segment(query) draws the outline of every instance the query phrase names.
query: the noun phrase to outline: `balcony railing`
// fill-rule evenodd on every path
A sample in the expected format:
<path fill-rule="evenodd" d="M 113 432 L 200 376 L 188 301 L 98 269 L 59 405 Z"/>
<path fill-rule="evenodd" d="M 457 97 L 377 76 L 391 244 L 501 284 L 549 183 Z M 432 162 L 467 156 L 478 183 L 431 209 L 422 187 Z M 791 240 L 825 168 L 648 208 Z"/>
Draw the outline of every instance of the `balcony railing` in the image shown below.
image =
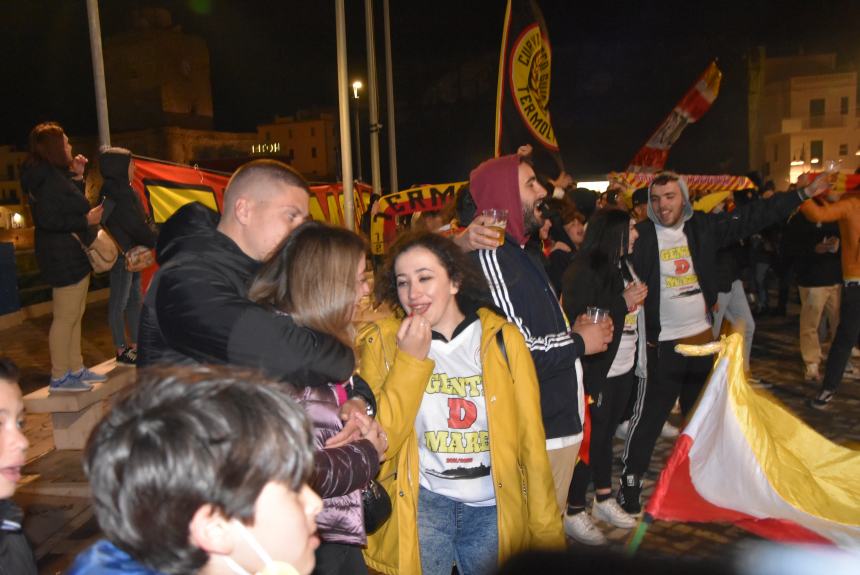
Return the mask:
<path fill-rule="evenodd" d="M 845 114 L 847 115 L 833 115 L 811 116 L 782 118 L 782 133 L 789 133 L 803 130 L 854 127 L 860 125 L 860 120 L 856 116 Z"/>

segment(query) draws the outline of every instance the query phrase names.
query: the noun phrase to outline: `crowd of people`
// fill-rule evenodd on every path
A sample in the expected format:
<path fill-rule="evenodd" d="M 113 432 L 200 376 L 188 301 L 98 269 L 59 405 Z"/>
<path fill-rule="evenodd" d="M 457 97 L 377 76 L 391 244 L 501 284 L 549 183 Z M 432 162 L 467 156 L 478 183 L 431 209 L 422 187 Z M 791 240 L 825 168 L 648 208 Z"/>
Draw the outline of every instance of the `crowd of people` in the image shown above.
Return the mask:
<path fill-rule="evenodd" d="M 225 188 L 221 214 L 195 202 L 181 207 L 155 232 L 131 185 L 134 163 L 129 150 L 109 148 L 99 156 L 104 203 L 92 209 L 83 192 L 84 156 L 74 156 L 60 125 L 36 126 L 22 183 L 33 207 L 37 257 L 55 296 L 51 332 L 51 393 L 86 393 L 101 377 L 82 365 L 79 332 L 90 274 L 86 251 L 97 223 L 108 229 L 121 251 L 111 271 L 109 317 L 118 362 L 139 366 L 137 381 L 94 429 L 85 452 L 85 466 L 103 539 L 77 557 L 72 575 L 127 573 L 367 573 L 445 575 L 491 573 L 519 552 L 564 550 L 567 536 L 590 546 L 607 543 L 598 522 L 631 530 L 642 512 L 642 487 L 656 443 L 676 402 L 688 418 L 711 370 L 712 358 L 680 356 L 675 344 L 702 344 L 719 337 L 724 319 L 745 332 L 747 373 L 755 325 L 743 279 L 761 282 L 758 260 L 749 261 L 750 245 L 785 225 L 802 302 L 800 340 L 806 378 L 823 386 L 810 405 L 825 408 L 833 399 L 860 331 L 860 199 L 835 195 L 825 177 L 804 179 L 794 190 L 733 198 L 697 212 L 684 178 L 667 171 L 631 194 L 618 186 L 597 198 L 572 189 L 569 176 L 545 185 L 532 166 L 528 149 L 483 162 L 472 171 L 468 187 L 443 214 L 425 214 L 396 239 L 373 274 L 373 301 L 387 311 L 385 318 L 357 325 L 357 314 L 370 289 L 366 239 L 345 229 L 309 220 L 309 188 L 300 173 L 274 160 L 256 160 L 238 168 Z M 15 557 L 16 573 L 36 573 L 20 532 L 20 514 L 10 500 L 23 463 L 22 404 L 15 366 L 3 360 L 0 364 L 0 492 L 4 553 Z M 154 248 L 159 268 L 141 301 L 139 274 L 127 256 L 138 246 Z M 626 432 L 621 475 L 613 481 L 613 439 L 623 421 Z M 833 339 L 822 379 L 819 334 L 822 317 Z M 503 233 L 496 226 L 498 213 L 508 214 Z"/>

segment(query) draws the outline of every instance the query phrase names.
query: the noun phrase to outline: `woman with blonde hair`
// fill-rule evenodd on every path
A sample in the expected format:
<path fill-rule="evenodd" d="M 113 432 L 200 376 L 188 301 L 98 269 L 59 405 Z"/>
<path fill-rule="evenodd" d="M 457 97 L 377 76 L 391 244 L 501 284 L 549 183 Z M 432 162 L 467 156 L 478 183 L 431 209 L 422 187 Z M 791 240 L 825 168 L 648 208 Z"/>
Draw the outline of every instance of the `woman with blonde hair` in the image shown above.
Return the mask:
<path fill-rule="evenodd" d="M 353 322 L 359 300 L 370 292 L 365 277 L 365 243 L 359 236 L 348 230 L 309 221 L 295 229 L 258 272 L 249 290 L 249 299 L 292 317 L 296 324 L 333 336 L 350 348 L 354 348 L 355 334 Z M 366 542 L 360 490 L 376 475 L 387 441 L 379 425 L 365 414 L 355 414 L 361 434 L 357 440 L 344 444 L 335 438 L 338 454 L 331 453 L 332 438 L 341 434 L 344 426 L 338 413 L 352 391 L 352 382 L 335 382 L 319 387 L 307 387 L 300 381 L 289 381 L 299 389 L 296 399 L 304 406 L 314 426 L 314 445 L 317 450 L 314 487 L 323 497 L 324 508 L 317 519 L 322 544 L 318 550 L 315 575 L 367 573 L 360 549 Z M 319 464 L 325 454 L 324 467 Z"/>

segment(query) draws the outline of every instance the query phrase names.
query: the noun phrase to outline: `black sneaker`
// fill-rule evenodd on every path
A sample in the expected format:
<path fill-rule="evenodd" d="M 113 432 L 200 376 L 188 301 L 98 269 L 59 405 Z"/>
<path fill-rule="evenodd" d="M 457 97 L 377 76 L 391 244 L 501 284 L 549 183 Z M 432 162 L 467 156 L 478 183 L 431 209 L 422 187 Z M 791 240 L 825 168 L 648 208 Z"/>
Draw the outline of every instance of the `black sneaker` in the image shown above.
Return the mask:
<path fill-rule="evenodd" d="M 835 396 L 835 392 L 828 390 L 822 389 L 816 397 L 808 401 L 808 405 L 813 408 L 822 410 L 829 408 L 832 401 Z"/>
<path fill-rule="evenodd" d="M 626 513 L 632 516 L 640 516 L 642 512 L 641 499 L 642 483 L 642 479 L 634 474 L 621 475 L 620 482 L 620 486 L 616 498 L 618 503 Z"/>
<path fill-rule="evenodd" d="M 126 348 L 119 354 L 117 354 L 116 361 L 117 363 L 126 365 L 131 366 L 135 366 L 137 358 L 137 352 L 136 348 Z"/>

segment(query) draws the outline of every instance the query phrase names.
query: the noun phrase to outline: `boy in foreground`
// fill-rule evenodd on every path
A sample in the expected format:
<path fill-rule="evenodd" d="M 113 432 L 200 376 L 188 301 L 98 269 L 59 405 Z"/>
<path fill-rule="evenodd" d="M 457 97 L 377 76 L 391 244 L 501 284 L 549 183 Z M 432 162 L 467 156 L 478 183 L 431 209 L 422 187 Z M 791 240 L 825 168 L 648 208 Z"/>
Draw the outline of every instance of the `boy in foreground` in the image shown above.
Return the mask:
<path fill-rule="evenodd" d="M 18 370 L 14 363 L 4 358 L 0 358 L 0 575 L 36 575 L 37 571 L 33 555 L 21 529 L 22 513 L 20 509 L 11 499 L 21 475 L 21 469 L 25 462 L 28 441 L 23 432 L 24 409 L 22 396 L 18 381 Z"/>
<path fill-rule="evenodd" d="M 141 371 L 131 392 L 118 402 L 94 430 L 86 447 L 84 467 L 90 481 L 97 519 L 106 538 L 79 555 L 68 575 L 156 574 L 247 575 L 305 575 L 314 570 L 314 549 L 319 545 L 315 521 L 323 503 L 306 483 L 314 465 L 308 427 L 303 411 L 290 398 L 283 384 L 271 384 L 252 372 L 205 367 Z"/>

